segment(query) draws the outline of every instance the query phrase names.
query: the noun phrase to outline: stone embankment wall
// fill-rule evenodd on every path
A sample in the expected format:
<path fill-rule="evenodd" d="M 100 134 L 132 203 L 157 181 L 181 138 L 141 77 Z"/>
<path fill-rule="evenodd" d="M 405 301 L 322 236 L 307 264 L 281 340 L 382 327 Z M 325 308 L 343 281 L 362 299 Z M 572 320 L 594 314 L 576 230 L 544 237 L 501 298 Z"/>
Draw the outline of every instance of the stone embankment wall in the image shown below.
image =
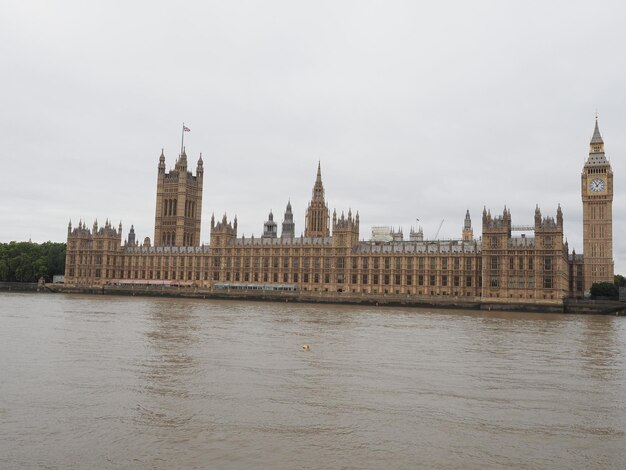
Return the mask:
<path fill-rule="evenodd" d="M 38 283 L 33 283 L 11 282 L 0 282 L 0 291 L 38 291 Z"/>
<path fill-rule="evenodd" d="M 140 296 L 156 296 L 189 298 L 245 300 L 263 301 L 316 303 L 411 307 L 514 311 L 554 313 L 595 314 L 626 315 L 626 303 L 613 301 L 567 300 L 563 302 L 530 302 L 519 303 L 504 301 L 487 301 L 474 297 L 424 297 L 417 298 L 404 294 L 365 294 L 355 293 L 267 291 L 216 290 L 192 287 L 150 286 L 116 286 L 108 285 L 99 287 L 79 286 L 71 286 L 60 284 L 46 284 L 45 290 L 52 292 Z M 34 284 L 34 291 L 38 286 Z"/>
<path fill-rule="evenodd" d="M 59 292 L 74 293 L 100 294 L 160 296 L 213 299 L 259 300 L 264 301 L 346 304 L 383 305 L 392 306 L 418 306 L 444 308 L 465 308 L 480 309 L 480 301 L 473 298 L 469 299 L 453 297 L 445 298 L 417 298 L 399 294 L 367 294 L 316 292 L 264 291 L 218 290 L 190 287 L 150 286 L 118 286 L 86 287 L 58 285 L 47 285 L 51 290 Z"/>
<path fill-rule="evenodd" d="M 621 316 L 626 316 L 626 302 L 606 300 L 588 300 L 566 299 L 564 303 L 565 313 L 584 314 L 607 314 Z"/>

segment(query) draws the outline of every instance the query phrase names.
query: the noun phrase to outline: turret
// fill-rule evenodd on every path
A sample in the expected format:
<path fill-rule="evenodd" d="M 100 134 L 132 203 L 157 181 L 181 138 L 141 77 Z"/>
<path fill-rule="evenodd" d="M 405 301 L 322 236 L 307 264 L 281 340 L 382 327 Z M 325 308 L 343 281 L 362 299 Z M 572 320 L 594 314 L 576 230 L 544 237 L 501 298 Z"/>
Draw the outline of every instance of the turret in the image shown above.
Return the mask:
<path fill-rule="evenodd" d="M 273 213 L 271 210 L 268 217 L 268 220 L 264 223 L 263 232 L 262 238 L 277 238 L 277 225 L 273 219 Z"/>
<path fill-rule="evenodd" d="M 468 241 L 473 239 L 473 232 L 470 215 L 469 210 L 469 208 L 466 212 L 463 228 L 462 234 L 462 238 L 464 241 Z"/>
<path fill-rule="evenodd" d="M 489 248 L 493 248 L 506 246 L 507 240 L 511 238 L 512 227 L 510 210 L 505 206 L 501 216 L 492 216 L 490 212 L 485 208 L 483 211 L 483 224 L 482 228 L 483 240 L 488 242 Z"/>
<path fill-rule="evenodd" d="M 158 171 L 159 174 L 164 174 L 165 172 L 166 167 L 165 164 L 165 160 L 164 151 L 162 147 L 162 151 L 161 154 L 159 158 Z"/>
<path fill-rule="evenodd" d="M 412 226 L 411 228 L 409 237 L 410 241 L 423 241 L 424 237 L 423 235 L 423 231 L 421 227 L 420 228 L 419 226 L 417 231 L 415 231 Z"/>
<path fill-rule="evenodd" d="M 359 230 L 358 214 L 353 218 L 351 210 L 349 210 L 347 218 L 342 211 L 341 217 L 337 217 L 336 211 L 334 211 L 333 218 L 333 225 L 332 229 L 333 245 L 337 247 L 352 247 L 358 244 Z"/>
<path fill-rule="evenodd" d="M 541 212 L 539 208 L 538 203 L 536 206 L 534 219 L 536 227 L 541 225 Z"/>
<path fill-rule="evenodd" d="M 203 175 L 203 162 L 202 155 L 201 152 L 197 163 L 196 171 L 197 177 L 202 177 Z"/>
<path fill-rule="evenodd" d="M 285 239 L 286 238 L 295 238 L 295 224 L 293 220 L 292 207 L 289 200 L 284 214 L 284 218 L 282 223 L 281 238 Z"/>
<path fill-rule="evenodd" d="M 134 225 L 131 225 L 131 229 L 130 229 L 127 241 L 127 245 L 130 246 L 136 246 L 135 234 Z"/>
<path fill-rule="evenodd" d="M 235 217 L 233 222 L 228 222 L 226 213 L 224 214 L 221 222 L 215 223 L 214 215 L 213 217 L 212 215 L 211 224 L 210 243 L 211 247 L 224 247 L 233 242 L 237 236 L 237 218 Z"/>
<path fill-rule="evenodd" d="M 392 241 L 403 241 L 403 231 L 401 227 L 398 227 L 398 229 L 396 232 L 392 227 L 391 233 Z"/>
<path fill-rule="evenodd" d="M 187 170 L 187 157 L 185 148 L 183 146 L 183 149 L 176 163 L 175 168 L 179 173 L 182 172 L 186 172 Z"/>

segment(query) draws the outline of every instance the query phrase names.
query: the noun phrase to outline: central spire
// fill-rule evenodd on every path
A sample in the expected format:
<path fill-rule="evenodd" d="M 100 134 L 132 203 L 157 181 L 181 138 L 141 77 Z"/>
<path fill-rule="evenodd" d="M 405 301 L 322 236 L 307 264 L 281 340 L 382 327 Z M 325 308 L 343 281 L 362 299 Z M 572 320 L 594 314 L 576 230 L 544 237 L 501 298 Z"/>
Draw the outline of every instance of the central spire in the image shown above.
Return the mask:
<path fill-rule="evenodd" d="M 317 201 L 324 201 L 324 189 L 322 181 L 321 172 L 321 164 L 318 160 L 318 166 L 316 180 L 313 189 L 312 200 Z"/>
<path fill-rule="evenodd" d="M 186 171 L 187 169 L 187 159 L 186 150 L 183 146 L 183 149 L 176 163 L 175 168 L 178 171 Z"/>

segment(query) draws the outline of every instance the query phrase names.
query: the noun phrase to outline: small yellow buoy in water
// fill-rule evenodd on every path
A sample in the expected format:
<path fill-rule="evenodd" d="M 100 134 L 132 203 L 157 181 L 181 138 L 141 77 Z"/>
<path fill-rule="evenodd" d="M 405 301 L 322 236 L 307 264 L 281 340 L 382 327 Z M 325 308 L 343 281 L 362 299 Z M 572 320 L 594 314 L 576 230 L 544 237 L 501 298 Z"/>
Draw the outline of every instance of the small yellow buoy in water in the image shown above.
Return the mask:
<path fill-rule="evenodd" d="M 310 348 L 309 344 L 304 344 L 302 347 L 302 349 L 306 351 L 310 350 Z"/>

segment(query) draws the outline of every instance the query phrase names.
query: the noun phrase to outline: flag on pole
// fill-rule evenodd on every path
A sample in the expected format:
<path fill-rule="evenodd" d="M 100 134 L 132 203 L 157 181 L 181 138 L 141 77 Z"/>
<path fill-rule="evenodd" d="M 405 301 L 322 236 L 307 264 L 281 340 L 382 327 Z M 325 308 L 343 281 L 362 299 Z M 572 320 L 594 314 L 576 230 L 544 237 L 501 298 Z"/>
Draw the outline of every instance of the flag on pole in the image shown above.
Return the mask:
<path fill-rule="evenodd" d="M 183 132 L 190 132 L 190 129 L 187 127 L 183 125 Z"/>

